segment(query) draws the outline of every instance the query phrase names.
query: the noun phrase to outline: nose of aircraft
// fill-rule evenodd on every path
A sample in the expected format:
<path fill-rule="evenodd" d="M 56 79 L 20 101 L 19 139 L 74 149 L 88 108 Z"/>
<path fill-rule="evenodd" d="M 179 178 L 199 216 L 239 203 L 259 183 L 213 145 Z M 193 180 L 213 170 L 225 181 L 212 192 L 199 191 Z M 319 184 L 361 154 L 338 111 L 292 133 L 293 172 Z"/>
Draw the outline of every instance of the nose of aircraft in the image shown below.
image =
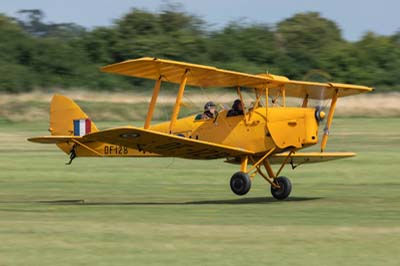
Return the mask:
<path fill-rule="evenodd" d="M 320 108 L 316 108 L 315 115 L 316 120 L 319 122 L 320 122 L 324 119 L 326 115 L 324 111 L 323 112 Z"/>
<path fill-rule="evenodd" d="M 324 111 L 320 111 L 319 115 L 321 120 L 323 120 L 324 119 L 326 114 L 325 113 Z"/>

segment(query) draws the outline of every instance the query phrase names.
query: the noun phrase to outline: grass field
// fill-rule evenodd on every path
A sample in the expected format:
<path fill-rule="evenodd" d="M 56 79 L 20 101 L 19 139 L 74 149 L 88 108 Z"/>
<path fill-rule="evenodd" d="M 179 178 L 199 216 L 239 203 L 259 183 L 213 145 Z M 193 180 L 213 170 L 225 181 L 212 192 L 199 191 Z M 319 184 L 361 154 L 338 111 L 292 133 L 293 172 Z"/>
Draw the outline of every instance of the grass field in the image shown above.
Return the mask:
<path fill-rule="evenodd" d="M 260 178 L 256 179 L 249 194 L 243 197 L 233 196 L 228 185 L 230 177 L 238 168 L 219 161 L 194 161 L 175 159 L 76 159 L 71 166 L 66 166 L 67 157 L 51 145 L 40 145 L 26 142 L 27 136 L 46 135 L 47 123 L 0 123 L 0 265 L 232 265 L 400 265 L 400 180 L 399 176 L 400 118 L 339 118 L 334 121 L 334 127 L 328 149 L 336 151 L 354 151 L 360 154 L 355 158 L 321 164 L 301 166 L 294 171 L 287 167 L 283 174 L 290 177 L 294 186 L 290 200 L 279 202 L 272 199 L 267 185 Z M 113 123 L 99 125 L 104 127 Z"/>

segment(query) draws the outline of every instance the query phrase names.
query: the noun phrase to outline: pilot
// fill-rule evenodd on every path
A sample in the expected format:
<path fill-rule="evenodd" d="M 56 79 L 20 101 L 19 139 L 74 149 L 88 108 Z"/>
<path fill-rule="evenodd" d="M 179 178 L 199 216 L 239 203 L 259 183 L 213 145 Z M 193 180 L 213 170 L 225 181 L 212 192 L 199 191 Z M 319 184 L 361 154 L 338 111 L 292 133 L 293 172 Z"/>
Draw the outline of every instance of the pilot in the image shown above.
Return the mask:
<path fill-rule="evenodd" d="M 236 99 L 233 104 L 231 109 L 228 111 L 227 116 L 228 117 L 243 115 L 243 108 L 242 103 L 240 99 Z"/>
<path fill-rule="evenodd" d="M 210 101 L 206 103 L 204 107 L 204 111 L 203 114 L 200 114 L 196 116 L 195 120 L 202 120 L 200 119 L 206 120 L 215 118 L 217 116 L 216 105 L 211 101 Z"/>

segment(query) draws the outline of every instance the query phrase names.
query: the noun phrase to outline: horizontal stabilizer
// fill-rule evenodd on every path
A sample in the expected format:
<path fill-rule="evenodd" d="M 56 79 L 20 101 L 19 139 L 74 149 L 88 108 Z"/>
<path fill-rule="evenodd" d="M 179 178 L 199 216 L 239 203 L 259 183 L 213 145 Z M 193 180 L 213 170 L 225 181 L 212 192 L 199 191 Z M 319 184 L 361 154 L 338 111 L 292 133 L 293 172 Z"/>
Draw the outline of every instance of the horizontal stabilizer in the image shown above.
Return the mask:
<path fill-rule="evenodd" d="M 80 140 L 83 138 L 79 136 L 42 136 L 40 137 L 36 137 L 28 138 L 28 141 L 45 144 L 55 144 L 68 142 L 73 140 Z"/>

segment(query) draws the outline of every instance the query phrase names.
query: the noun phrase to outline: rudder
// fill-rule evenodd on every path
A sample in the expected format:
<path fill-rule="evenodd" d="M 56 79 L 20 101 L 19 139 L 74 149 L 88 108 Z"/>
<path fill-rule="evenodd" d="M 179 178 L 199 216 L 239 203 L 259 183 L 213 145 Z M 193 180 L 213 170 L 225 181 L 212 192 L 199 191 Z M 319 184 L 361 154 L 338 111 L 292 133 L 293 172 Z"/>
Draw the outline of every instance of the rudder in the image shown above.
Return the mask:
<path fill-rule="evenodd" d="M 62 95 L 54 95 L 51 101 L 50 110 L 50 126 L 49 130 L 51 133 L 51 135 L 62 136 L 69 136 L 73 135 L 77 136 L 99 131 L 97 128 L 87 115 L 74 101 L 67 97 Z"/>

